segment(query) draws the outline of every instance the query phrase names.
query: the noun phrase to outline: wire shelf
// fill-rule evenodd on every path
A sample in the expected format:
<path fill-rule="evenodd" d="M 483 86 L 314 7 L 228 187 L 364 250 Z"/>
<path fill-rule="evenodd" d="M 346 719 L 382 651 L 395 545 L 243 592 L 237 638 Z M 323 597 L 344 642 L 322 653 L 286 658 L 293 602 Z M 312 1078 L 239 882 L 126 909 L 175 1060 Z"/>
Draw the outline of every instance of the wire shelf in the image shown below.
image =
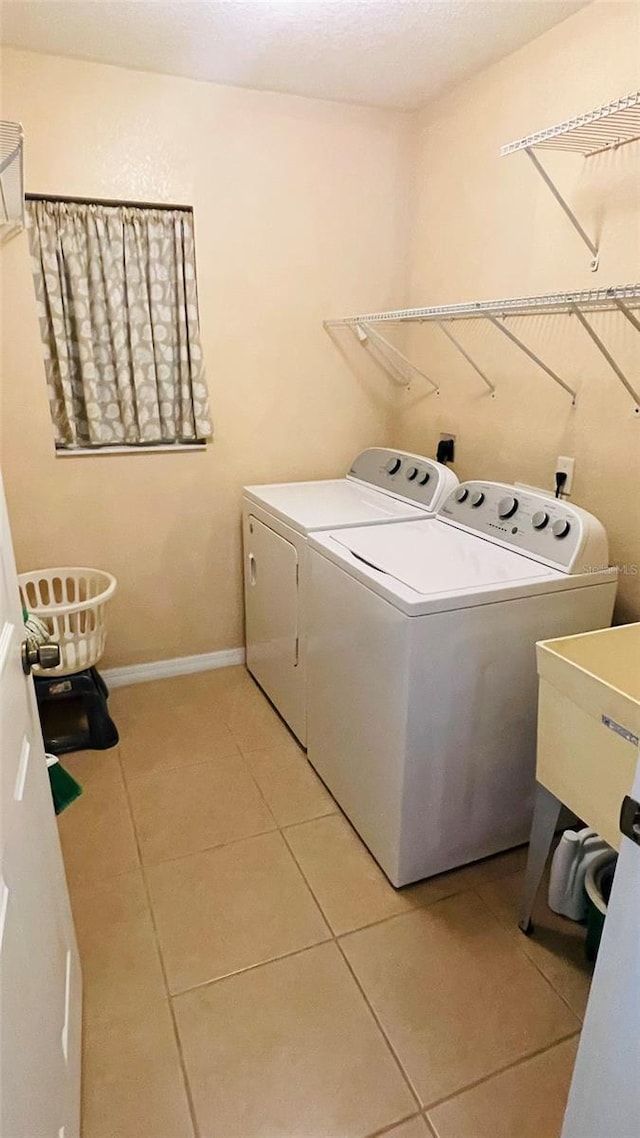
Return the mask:
<path fill-rule="evenodd" d="M 0 228 L 3 239 L 22 227 L 24 223 L 23 131 L 19 123 L 0 120 Z"/>
<path fill-rule="evenodd" d="M 589 157 L 607 150 L 615 149 L 640 139 L 640 91 L 629 94 L 591 111 L 503 146 L 500 152 L 502 157 L 521 150 L 540 149 L 551 149 L 576 152 Z"/>
<path fill-rule="evenodd" d="M 397 323 L 465 319 L 543 314 L 572 313 L 577 305 L 582 311 L 616 311 L 621 300 L 628 308 L 640 308 L 640 283 L 630 285 L 520 298 L 505 298 L 493 300 L 416 308 L 408 308 L 367 314 L 326 321 L 326 326 L 355 325 L 389 322 Z"/>
<path fill-rule="evenodd" d="M 587 315 L 599 312 L 618 312 L 640 333 L 640 320 L 635 312 L 640 309 L 640 283 L 629 285 L 534 296 L 402 309 L 363 314 L 324 321 L 326 330 L 346 326 L 355 333 L 362 344 L 366 344 L 372 333 L 373 324 L 436 323 L 480 378 L 494 397 L 495 385 L 453 334 L 446 327 L 447 321 L 485 319 L 517 347 L 571 397 L 574 406 L 577 398 L 577 391 L 541 359 L 506 323 L 507 318 L 540 315 L 572 315 L 582 327 L 634 401 L 634 415 L 640 419 L 640 394 L 618 364 L 600 336 L 588 321 Z M 439 387 L 378 333 L 374 338 L 393 352 L 394 378 L 401 360 L 417 375 L 422 374 L 437 392 Z"/>

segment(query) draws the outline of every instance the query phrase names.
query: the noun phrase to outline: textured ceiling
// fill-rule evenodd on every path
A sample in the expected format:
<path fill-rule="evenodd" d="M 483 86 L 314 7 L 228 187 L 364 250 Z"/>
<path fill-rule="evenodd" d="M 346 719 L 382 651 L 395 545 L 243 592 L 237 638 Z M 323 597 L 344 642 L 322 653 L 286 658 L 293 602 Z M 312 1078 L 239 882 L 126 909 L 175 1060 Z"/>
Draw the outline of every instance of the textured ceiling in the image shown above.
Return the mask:
<path fill-rule="evenodd" d="M 36 51 L 233 85 L 405 110 L 417 109 L 448 87 L 506 55 L 586 5 L 587 0 L 209 0 L 205 2 L 152 0 L 4 0 L 2 7 L 2 42 Z"/>

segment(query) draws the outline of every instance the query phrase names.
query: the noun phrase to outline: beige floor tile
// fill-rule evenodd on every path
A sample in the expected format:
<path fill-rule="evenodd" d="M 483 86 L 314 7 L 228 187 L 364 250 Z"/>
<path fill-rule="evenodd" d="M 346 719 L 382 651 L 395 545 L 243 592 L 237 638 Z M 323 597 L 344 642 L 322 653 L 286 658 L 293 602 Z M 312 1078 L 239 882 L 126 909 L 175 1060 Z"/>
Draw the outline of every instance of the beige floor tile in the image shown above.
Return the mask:
<path fill-rule="evenodd" d="M 339 935 L 378 921 L 471 889 L 509 873 L 523 862 L 525 855 L 522 850 L 514 850 L 398 890 L 392 886 L 367 849 L 341 813 L 287 829 L 286 837 L 325 913 L 334 932 Z"/>
<path fill-rule="evenodd" d="M 584 947 L 586 934 L 584 926 L 552 913 L 546 902 L 546 883 L 541 887 L 533 913 L 534 933 L 526 938 L 517 927 L 518 911 L 524 876 L 519 873 L 497 881 L 484 883 L 478 887 L 478 891 L 494 914 L 576 1014 L 583 1019 L 589 995 L 593 966 L 586 961 Z"/>
<path fill-rule="evenodd" d="M 194 691 L 203 692 L 209 697 L 215 699 L 223 699 L 242 691 L 259 691 L 254 680 L 244 665 L 237 665 L 218 669 L 211 669 L 193 674 L 190 678 L 192 682 L 191 686 Z"/>
<path fill-rule="evenodd" d="M 559 1138 L 577 1047 L 577 1039 L 571 1039 L 488 1080 L 476 1087 L 453 1098 L 427 1113 L 437 1138 Z"/>
<path fill-rule="evenodd" d="M 85 1022 L 108 1021 L 132 1008 L 142 1008 L 165 997 L 164 983 L 152 921 L 141 872 L 136 870 L 105 881 L 86 885 L 75 890 L 73 896 L 73 912 L 83 975 L 83 1013 Z"/>
<path fill-rule="evenodd" d="M 575 1041 L 556 1044 L 547 1054 L 525 1057 L 580 1026 L 535 969 L 535 963 L 578 1015 L 586 1002 L 590 972 L 582 957 L 583 930 L 537 906 L 535 936 L 527 941 L 517 930 L 515 918 L 526 851 L 517 849 L 396 892 L 342 816 L 286 727 L 243 666 L 114 689 L 109 706 L 122 736 L 119 749 L 70 755 L 64 761 L 86 792 L 59 820 L 85 981 L 84 1138 L 193 1138 L 188 1109 L 122 774 L 126 776 L 171 989 L 205 985 L 174 998 L 204 1138 L 364 1138 L 382 1131 L 386 1138 L 433 1138 L 479 1138 L 556 1138 Z M 425 1103 L 454 1094 L 431 1111 L 431 1126 L 419 1116 L 398 1123 L 417 1108 L 357 987 L 335 945 L 317 943 L 330 934 L 277 828 L 287 826 L 286 837 L 336 933 L 345 935 L 341 943 Z M 467 1092 L 459 1089 L 488 1074 L 490 1078 Z"/>
<path fill-rule="evenodd" d="M 222 713 L 235 740 L 243 753 L 259 750 L 277 748 L 291 741 L 292 736 L 284 722 L 272 707 L 256 685 L 251 689 L 239 690 L 231 694 L 227 700 Z"/>
<path fill-rule="evenodd" d="M 276 746 L 291 739 L 289 731 L 244 666 L 213 670 L 115 689 L 110 698 L 111 712 L 120 729 L 122 737 L 126 740 L 130 728 L 143 718 L 169 723 L 170 714 L 177 713 L 179 717 L 191 714 L 230 728 L 234 738 L 244 751 Z"/>
<path fill-rule="evenodd" d="M 216 696 L 224 707 L 226 721 L 248 708 L 255 708 L 259 705 L 271 706 L 267 697 L 246 668 L 242 667 L 237 669 L 231 669 L 236 673 L 233 682 L 228 682 L 222 687 L 217 687 Z"/>
<path fill-rule="evenodd" d="M 528 846 L 520 846 L 461 867 L 445 872 L 411 887 L 420 892 L 422 897 L 422 903 L 426 903 L 472 889 L 476 888 L 485 883 L 497 880 L 525 868 Z"/>
<path fill-rule="evenodd" d="M 113 770 L 119 766 L 119 746 L 104 750 L 87 750 L 74 752 L 61 756 L 60 760 L 63 764 L 81 784 L 85 792 L 95 787 L 102 788 L 105 781 L 112 777 Z M 68 818 L 74 815 L 69 811 L 65 811 L 59 818 Z"/>
<path fill-rule="evenodd" d="M 120 1016 L 116 1022 L 108 1025 L 90 1025 L 84 1032 L 83 1063 L 83 1115 L 82 1138 L 192 1138 L 193 1132 L 168 1003 L 163 1000 L 146 1009 L 144 1016 L 136 1011 Z"/>
<path fill-rule="evenodd" d="M 175 997 L 174 1004 L 201 1138 L 349 1138 L 361 1138 L 404 1117 L 414 1108 L 412 1097 L 336 946 L 330 943 Z"/>
<path fill-rule="evenodd" d="M 166 720 L 169 714 L 176 709 L 193 703 L 194 693 L 190 675 L 118 687 L 110 691 L 109 702 L 109 710 L 118 727 L 121 737 L 126 739 L 129 729 L 140 716 L 157 715 L 159 719 Z"/>
<path fill-rule="evenodd" d="M 57 818 L 68 883 L 71 889 L 77 884 L 107 879 L 138 867 L 139 859 L 121 769 L 115 750 L 78 752 L 63 757 L 64 766 L 83 787 L 83 795 Z"/>
<path fill-rule="evenodd" d="M 131 778 L 129 782 L 130 799 L 143 862 L 150 864 L 177 857 L 278 828 L 241 756 L 237 755 L 227 759 Z"/>
<path fill-rule="evenodd" d="M 130 711 L 138 711 L 142 709 L 143 705 L 161 707 L 167 705 L 172 695 L 177 689 L 179 683 L 190 677 L 177 677 L 175 681 L 171 679 L 164 679 L 147 682 L 129 684 L 122 686 L 112 686 L 109 691 L 109 707 L 114 717 L 128 716 Z"/>
<path fill-rule="evenodd" d="M 163 957 L 171 990 L 176 992 L 304 948 L 328 938 L 330 933 L 282 837 L 277 832 L 259 836 L 149 868 L 147 874 Z"/>
<path fill-rule="evenodd" d="M 416 903 L 411 894 L 397 890 L 392 886 L 344 817 L 338 813 L 287 829 L 286 838 L 335 934 L 340 934 L 412 909 Z"/>
<path fill-rule="evenodd" d="M 172 707 L 169 713 L 160 715 L 150 710 L 139 714 L 121 736 L 120 756 L 126 779 L 161 769 L 166 770 L 237 755 L 239 751 L 229 729 L 218 714 L 211 708 L 200 709 L 196 707 Z"/>
<path fill-rule="evenodd" d="M 246 752 L 245 757 L 279 825 L 287 826 L 337 812 L 337 805 L 309 763 L 305 753 L 292 738 L 273 749 Z"/>
<path fill-rule="evenodd" d="M 455 1092 L 510 1063 L 556 1041 L 575 1030 L 579 1023 L 475 893 L 465 893 L 346 936 L 340 943 L 425 1105 Z"/>
<path fill-rule="evenodd" d="M 110 693 L 109 704 L 114 717 L 127 724 L 138 715 L 147 712 L 156 712 L 161 716 L 166 715 L 167 710 L 179 707 L 210 706 L 228 698 L 231 692 L 256 686 L 243 666 L 221 669 L 213 669 L 202 672 L 113 688 Z"/>
<path fill-rule="evenodd" d="M 432 1132 L 423 1118 L 416 1117 L 389 1130 L 385 1131 L 381 1138 L 432 1138 Z"/>

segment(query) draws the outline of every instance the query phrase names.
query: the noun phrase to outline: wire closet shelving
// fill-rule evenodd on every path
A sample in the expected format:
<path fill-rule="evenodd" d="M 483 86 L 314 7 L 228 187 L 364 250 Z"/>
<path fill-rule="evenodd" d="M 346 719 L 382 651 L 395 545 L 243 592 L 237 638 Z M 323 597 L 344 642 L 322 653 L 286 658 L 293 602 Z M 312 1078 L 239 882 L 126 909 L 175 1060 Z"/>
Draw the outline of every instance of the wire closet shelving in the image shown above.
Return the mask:
<path fill-rule="evenodd" d="M 0 124 L 0 236 L 3 242 L 24 227 L 24 183 L 23 160 L 24 138 L 22 127 L 19 123 L 2 120 Z"/>
<path fill-rule="evenodd" d="M 640 419 L 640 396 L 588 319 L 589 314 L 618 311 L 640 333 L 640 283 L 630 285 L 535 296 L 402 309 L 370 313 L 324 321 L 326 330 L 342 327 L 350 327 L 363 345 L 375 347 L 375 353 L 391 371 L 397 381 L 410 384 L 412 372 L 426 378 L 435 391 L 439 391 L 439 386 L 371 326 L 379 324 L 435 323 L 478 374 L 493 396 L 496 388 L 447 325 L 456 321 L 480 319 L 487 320 L 539 367 L 576 402 L 577 392 L 533 351 L 505 322 L 510 317 L 563 314 L 575 316 L 635 403 L 634 412 Z"/>
<path fill-rule="evenodd" d="M 524 151 L 591 253 L 590 268 L 595 272 L 599 266 L 599 251 L 597 243 L 589 236 L 535 152 L 541 150 L 553 150 L 577 153 L 587 159 L 607 151 L 614 150 L 640 140 L 640 92 L 634 92 L 566 121 L 504 145 L 500 150 L 501 157 Z"/>

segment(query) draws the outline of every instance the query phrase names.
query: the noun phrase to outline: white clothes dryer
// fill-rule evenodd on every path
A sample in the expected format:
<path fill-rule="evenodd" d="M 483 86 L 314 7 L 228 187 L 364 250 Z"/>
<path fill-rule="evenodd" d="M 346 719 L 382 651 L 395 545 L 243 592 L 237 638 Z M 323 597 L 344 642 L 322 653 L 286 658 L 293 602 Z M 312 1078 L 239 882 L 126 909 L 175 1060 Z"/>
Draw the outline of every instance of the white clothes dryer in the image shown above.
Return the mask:
<path fill-rule="evenodd" d="M 451 493 L 436 518 L 423 522 L 325 532 L 309 537 L 308 757 L 393 884 L 401 886 L 523 843 L 529 835 L 534 793 L 537 689 L 535 641 L 582 632 L 611 624 L 618 570 L 608 568 L 607 538 L 602 525 L 587 512 L 540 492 L 489 482 L 467 482 Z"/>
<path fill-rule="evenodd" d="M 245 629 L 247 667 L 304 747 L 306 743 L 306 643 L 307 535 L 318 530 L 425 519 L 432 516 L 459 480 L 448 467 L 425 457 L 384 448 L 371 448 L 358 455 L 345 478 L 245 487 L 243 502 Z"/>

